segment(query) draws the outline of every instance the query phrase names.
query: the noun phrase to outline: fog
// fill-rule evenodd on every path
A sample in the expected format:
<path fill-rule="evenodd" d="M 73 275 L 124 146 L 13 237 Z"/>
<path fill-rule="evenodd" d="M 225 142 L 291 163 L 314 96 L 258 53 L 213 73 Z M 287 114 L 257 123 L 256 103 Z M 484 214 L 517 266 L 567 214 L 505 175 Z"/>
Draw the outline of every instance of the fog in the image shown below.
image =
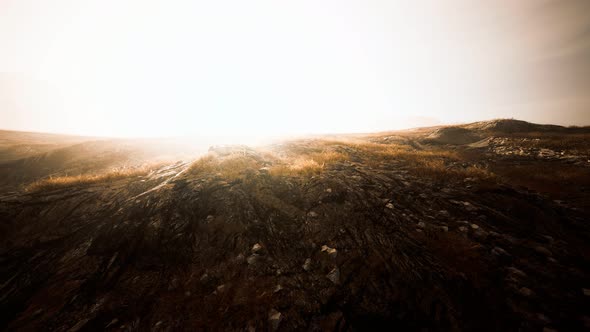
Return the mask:
<path fill-rule="evenodd" d="M 575 125 L 590 125 L 588 90 L 590 86 L 590 4 L 586 1 L 419 1 L 143 1 L 23 0 L 0 2 L 0 128 L 7 129 L 121 137 L 214 136 L 236 141 L 272 136 L 323 133 L 367 132 L 507 117 L 536 122 Z"/>

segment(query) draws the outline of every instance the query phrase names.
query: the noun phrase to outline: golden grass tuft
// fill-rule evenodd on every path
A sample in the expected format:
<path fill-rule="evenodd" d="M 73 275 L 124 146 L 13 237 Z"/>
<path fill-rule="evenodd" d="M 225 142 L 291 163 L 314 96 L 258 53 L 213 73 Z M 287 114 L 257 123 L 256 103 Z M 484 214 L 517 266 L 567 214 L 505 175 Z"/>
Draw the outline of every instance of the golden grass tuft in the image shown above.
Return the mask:
<path fill-rule="evenodd" d="M 222 177 L 227 180 L 234 180 L 244 178 L 250 173 L 254 172 L 263 166 L 259 161 L 252 157 L 238 154 L 228 156 L 223 158 L 219 158 L 211 154 L 209 154 L 195 161 L 188 170 L 189 174 L 198 175 L 217 175 Z"/>
<path fill-rule="evenodd" d="M 311 176 L 318 175 L 324 171 L 326 167 L 330 164 L 348 159 L 347 155 L 341 152 L 326 150 L 313 150 L 306 153 L 305 151 L 296 156 L 292 154 L 286 157 L 276 159 L 274 164 L 270 169 L 270 174 L 274 176 Z"/>
<path fill-rule="evenodd" d="M 148 174 L 159 167 L 161 165 L 148 165 L 150 166 L 145 166 L 130 168 L 121 168 L 97 174 L 84 174 L 69 176 L 61 176 L 42 179 L 29 184 L 25 189 L 30 192 L 36 192 L 46 190 L 51 190 L 69 187 L 111 182 L 123 179 L 149 175 Z"/>
<path fill-rule="evenodd" d="M 270 169 L 270 174 L 274 176 L 311 176 L 319 174 L 324 170 L 324 164 L 320 164 L 316 161 L 312 159 L 299 158 L 287 163 L 280 163 L 273 165 Z"/>

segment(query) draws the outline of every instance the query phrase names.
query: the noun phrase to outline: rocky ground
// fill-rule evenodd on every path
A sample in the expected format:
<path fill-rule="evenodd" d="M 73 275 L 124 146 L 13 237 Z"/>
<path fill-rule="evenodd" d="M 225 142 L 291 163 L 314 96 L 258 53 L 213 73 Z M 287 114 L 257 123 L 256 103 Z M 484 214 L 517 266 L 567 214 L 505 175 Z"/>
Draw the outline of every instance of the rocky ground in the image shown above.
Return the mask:
<path fill-rule="evenodd" d="M 164 331 L 193 330 L 255 331 L 282 330 L 340 331 L 387 329 L 430 331 L 580 331 L 590 329 L 590 249 L 589 202 L 590 166 L 586 135 L 557 133 L 571 148 L 557 148 L 552 140 L 526 141 L 498 131 L 467 144 L 455 145 L 433 141 L 432 133 L 401 132 L 350 138 L 349 142 L 336 139 L 298 140 L 254 150 L 245 147 L 214 149 L 206 163 L 172 163 L 143 176 L 81 185 L 73 184 L 48 190 L 7 193 L 0 196 L 0 327 L 6 330 L 44 330 L 67 331 L 111 330 Z M 278 168 L 300 156 L 314 159 L 302 168 Z M 540 179 L 537 173 L 556 175 Z"/>

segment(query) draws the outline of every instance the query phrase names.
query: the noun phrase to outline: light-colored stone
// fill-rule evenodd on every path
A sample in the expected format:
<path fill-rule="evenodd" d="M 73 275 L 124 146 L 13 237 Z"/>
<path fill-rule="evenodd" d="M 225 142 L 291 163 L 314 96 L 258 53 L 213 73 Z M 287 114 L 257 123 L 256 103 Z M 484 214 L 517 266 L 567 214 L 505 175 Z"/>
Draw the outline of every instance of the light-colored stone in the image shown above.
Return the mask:
<path fill-rule="evenodd" d="M 521 271 L 521 270 L 514 267 L 508 267 L 507 270 L 508 274 L 514 276 L 521 278 L 525 278 L 527 276 L 525 272 Z"/>
<path fill-rule="evenodd" d="M 281 313 L 274 309 L 271 309 L 269 313 L 269 317 L 268 319 L 272 330 L 277 330 L 283 318 Z"/>
<path fill-rule="evenodd" d="M 309 271 L 311 268 L 311 262 L 312 262 L 310 258 L 307 258 L 302 266 L 305 271 Z"/>
<path fill-rule="evenodd" d="M 335 258 L 337 255 L 337 250 L 334 248 L 330 248 L 329 246 L 325 245 L 323 245 L 321 249 L 321 252 L 323 252 L 327 253 L 330 257 Z"/>
<path fill-rule="evenodd" d="M 509 257 L 510 255 L 507 251 L 502 248 L 498 247 L 494 247 L 491 252 L 493 252 L 491 253 L 497 256 L 500 256 Z"/>
<path fill-rule="evenodd" d="M 262 245 L 258 244 L 260 243 L 255 243 L 257 244 L 254 244 L 251 250 L 252 253 L 257 253 L 262 250 Z"/>
<path fill-rule="evenodd" d="M 340 271 L 338 267 L 334 267 L 326 276 L 327 278 L 335 284 L 338 285 L 340 284 Z"/>

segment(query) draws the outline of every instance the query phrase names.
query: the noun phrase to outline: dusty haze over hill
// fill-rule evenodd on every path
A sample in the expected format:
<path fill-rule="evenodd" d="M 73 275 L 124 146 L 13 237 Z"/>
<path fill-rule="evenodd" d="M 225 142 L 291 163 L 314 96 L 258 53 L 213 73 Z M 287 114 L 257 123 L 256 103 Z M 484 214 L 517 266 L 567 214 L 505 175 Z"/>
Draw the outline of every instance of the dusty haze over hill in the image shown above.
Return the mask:
<path fill-rule="evenodd" d="M 10 0 L 0 2 L 0 127 L 6 129 L 113 136 L 264 135 L 341 132 L 365 132 L 510 117 L 536 122 L 569 125 L 590 125 L 588 94 L 590 87 L 590 3 L 583 0 L 461 1 L 302 1 L 292 2 L 252 1 L 98 1 L 18 1 Z"/>

